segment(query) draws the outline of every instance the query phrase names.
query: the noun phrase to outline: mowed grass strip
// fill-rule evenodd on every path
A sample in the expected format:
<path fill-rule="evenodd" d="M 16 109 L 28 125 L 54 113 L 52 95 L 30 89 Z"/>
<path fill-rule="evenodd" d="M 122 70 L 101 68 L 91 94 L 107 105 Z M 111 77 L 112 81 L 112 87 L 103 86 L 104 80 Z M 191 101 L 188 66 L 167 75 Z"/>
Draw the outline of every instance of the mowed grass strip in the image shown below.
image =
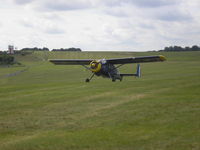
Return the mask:
<path fill-rule="evenodd" d="M 170 150 L 177 149 L 200 149 L 200 120 L 198 119 L 200 115 L 200 72 L 199 67 L 200 63 L 199 58 L 199 52 L 169 53 L 93 53 L 88 52 L 83 54 L 79 53 L 65 53 L 66 55 L 55 53 L 50 53 L 48 57 L 55 58 L 61 57 L 70 58 L 81 58 L 102 56 L 108 54 L 108 57 L 134 56 L 157 55 L 162 54 L 167 56 L 168 61 L 161 63 L 152 63 L 142 64 L 142 71 L 143 77 L 139 79 L 131 77 L 124 78 L 123 82 L 112 83 L 109 79 L 105 79 L 97 77 L 89 84 L 84 83 L 84 79 L 91 74 L 78 66 L 55 66 L 38 58 L 42 58 L 44 53 L 35 53 L 33 59 L 21 57 L 25 64 L 30 65 L 37 63 L 27 71 L 17 76 L 7 79 L 6 82 L 1 82 L 0 97 L 0 149 L 11 150 L 17 150 L 26 149 L 33 150 L 56 149 L 60 150 L 69 149 L 95 149 L 99 150 L 112 149 L 166 149 Z M 121 72 L 131 73 L 135 71 L 135 66 L 131 65 L 121 67 Z M 1 81 L 6 81 L 2 78 Z"/>

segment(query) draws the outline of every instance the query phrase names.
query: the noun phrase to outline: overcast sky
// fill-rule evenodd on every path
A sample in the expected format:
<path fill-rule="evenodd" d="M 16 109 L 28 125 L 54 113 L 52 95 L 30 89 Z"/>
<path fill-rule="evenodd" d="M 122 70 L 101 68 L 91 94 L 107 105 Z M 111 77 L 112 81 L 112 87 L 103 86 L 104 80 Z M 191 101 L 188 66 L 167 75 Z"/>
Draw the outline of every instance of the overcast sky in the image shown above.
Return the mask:
<path fill-rule="evenodd" d="M 12 44 L 19 49 L 26 47 L 47 47 L 51 49 L 56 48 L 61 48 L 78 47 L 84 50 L 108 50 L 112 51 L 116 50 L 125 51 L 138 51 L 157 50 L 162 49 L 166 46 L 176 45 L 185 46 L 200 45 L 200 0 L 0 0 L 0 50 L 4 50 L 7 49 L 8 44 Z"/>

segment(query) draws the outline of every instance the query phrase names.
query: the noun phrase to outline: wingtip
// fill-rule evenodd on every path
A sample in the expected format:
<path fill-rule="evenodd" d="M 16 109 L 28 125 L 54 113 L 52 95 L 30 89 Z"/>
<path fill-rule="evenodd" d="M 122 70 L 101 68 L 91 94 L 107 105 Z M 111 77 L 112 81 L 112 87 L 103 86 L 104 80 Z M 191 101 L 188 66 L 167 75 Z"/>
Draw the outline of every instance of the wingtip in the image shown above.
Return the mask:
<path fill-rule="evenodd" d="M 49 60 L 47 61 L 52 63 L 52 59 L 47 59 Z"/>
<path fill-rule="evenodd" d="M 166 60 L 165 56 L 161 55 L 159 56 L 161 61 L 166 61 Z"/>

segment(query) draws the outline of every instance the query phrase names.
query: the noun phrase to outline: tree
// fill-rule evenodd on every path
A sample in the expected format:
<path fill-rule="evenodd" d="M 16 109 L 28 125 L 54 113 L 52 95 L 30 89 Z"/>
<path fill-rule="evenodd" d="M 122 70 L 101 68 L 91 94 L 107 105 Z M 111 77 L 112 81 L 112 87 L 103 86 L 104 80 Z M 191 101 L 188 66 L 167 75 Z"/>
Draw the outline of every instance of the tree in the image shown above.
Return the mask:
<path fill-rule="evenodd" d="M 14 56 L 12 56 L 7 54 L 4 54 L 0 55 L 0 65 L 10 64 L 14 64 Z"/>
<path fill-rule="evenodd" d="M 59 49 L 54 49 L 51 51 L 81 51 L 81 49 L 79 48 L 64 48 L 66 49 L 61 48 Z"/>
<path fill-rule="evenodd" d="M 192 46 L 191 48 L 187 46 L 188 47 L 183 48 L 180 46 L 175 46 L 165 47 L 164 50 L 160 50 L 163 51 L 200 51 L 200 47 L 199 47 L 196 45 Z"/>
<path fill-rule="evenodd" d="M 197 45 L 193 45 L 195 46 L 192 46 L 191 50 L 193 51 L 197 51 L 200 50 L 200 49 Z"/>

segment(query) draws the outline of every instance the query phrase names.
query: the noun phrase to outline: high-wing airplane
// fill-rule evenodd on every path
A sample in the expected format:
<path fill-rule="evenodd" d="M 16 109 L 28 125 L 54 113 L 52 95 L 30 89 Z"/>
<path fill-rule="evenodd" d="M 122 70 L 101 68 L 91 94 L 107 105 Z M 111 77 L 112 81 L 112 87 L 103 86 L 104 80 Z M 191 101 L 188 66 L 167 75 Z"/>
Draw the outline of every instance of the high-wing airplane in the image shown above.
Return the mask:
<path fill-rule="evenodd" d="M 121 81 L 122 81 L 123 77 L 126 76 L 133 76 L 140 77 L 141 75 L 140 65 L 139 63 L 156 62 L 165 61 L 166 59 L 164 56 L 160 55 L 156 56 L 151 56 L 137 57 L 123 58 L 105 59 L 96 60 L 90 59 L 50 59 L 49 61 L 55 64 L 56 65 L 81 65 L 92 72 L 92 75 L 84 81 L 86 82 L 90 82 L 90 81 L 94 76 L 95 75 L 110 78 L 114 83 L 117 79 Z M 132 63 L 138 63 L 137 67 L 137 70 L 135 74 L 123 74 L 119 73 L 118 68 L 124 65 L 125 64 L 129 64 Z"/>

